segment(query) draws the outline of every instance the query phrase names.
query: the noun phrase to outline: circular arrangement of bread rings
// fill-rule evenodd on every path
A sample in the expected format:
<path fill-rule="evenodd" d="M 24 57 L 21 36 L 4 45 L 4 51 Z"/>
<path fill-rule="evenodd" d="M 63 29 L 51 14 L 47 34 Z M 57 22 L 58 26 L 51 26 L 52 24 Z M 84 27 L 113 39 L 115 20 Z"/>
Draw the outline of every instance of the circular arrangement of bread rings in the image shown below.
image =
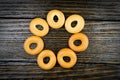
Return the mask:
<path fill-rule="evenodd" d="M 39 67 L 44 70 L 49 70 L 53 68 L 55 65 L 57 60 L 58 62 L 59 63 L 61 67 L 66 68 L 71 68 L 75 65 L 77 61 L 77 57 L 75 52 L 81 52 L 86 50 L 88 46 L 89 42 L 87 35 L 86 35 L 82 33 L 79 32 L 84 28 L 85 22 L 83 17 L 77 14 L 74 14 L 70 16 L 66 19 L 66 22 L 65 19 L 65 17 L 63 13 L 59 10 L 52 10 L 48 12 L 47 17 L 47 21 L 41 18 L 37 18 L 33 19 L 30 23 L 30 31 L 36 36 L 32 36 L 27 38 L 24 43 L 24 49 L 27 53 L 31 55 L 35 55 L 38 54 L 37 62 Z M 70 48 L 64 48 L 60 50 L 59 51 L 57 55 L 57 59 L 53 51 L 51 50 L 43 50 L 44 48 L 44 42 L 41 37 L 42 37 L 48 34 L 49 30 L 49 25 L 52 28 L 56 29 L 61 28 L 64 24 L 65 23 L 65 28 L 68 32 L 74 34 L 69 38 L 68 43 L 68 44 Z M 78 40 L 82 41 L 81 42 L 81 44 L 77 45 L 76 46 L 74 42 Z M 33 44 L 36 43 L 37 45 L 34 49 L 30 48 L 31 44 Z M 45 57 L 49 57 L 49 59 L 48 63 L 46 63 L 44 62 L 44 58 L 47 58 Z M 67 62 L 63 59 L 64 57 L 68 57 L 71 59 Z M 75 26 L 73 28 L 72 24 L 75 20 L 77 22 Z M 40 25 L 40 26 L 44 27 L 42 28 L 44 29 L 40 30 L 36 27 Z M 55 19 L 56 16 L 58 20 L 56 21 L 55 21 L 54 17 Z"/>

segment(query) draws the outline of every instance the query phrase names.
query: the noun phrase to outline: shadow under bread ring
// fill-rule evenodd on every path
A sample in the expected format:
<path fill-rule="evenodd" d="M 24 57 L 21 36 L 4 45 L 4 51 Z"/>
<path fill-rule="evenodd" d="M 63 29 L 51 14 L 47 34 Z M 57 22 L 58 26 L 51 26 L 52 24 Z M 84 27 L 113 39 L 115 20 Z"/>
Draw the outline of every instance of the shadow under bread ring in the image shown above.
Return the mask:
<path fill-rule="evenodd" d="M 53 68 L 55 66 L 56 62 L 56 57 L 53 51 L 51 50 L 44 50 L 38 55 L 37 62 L 39 67 L 45 70 L 49 70 Z M 45 63 L 44 60 L 45 57 L 49 57 L 49 59 L 50 59 L 48 63 Z"/>
<path fill-rule="evenodd" d="M 75 53 L 75 52 L 68 48 L 64 48 L 62 49 L 58 52 L 57 57 L 58 63 L 59 63 L 61 67 L 66 68 L 71 68 L 75 65 L 77 61 L 77 57 Z M 65 57 L 69 57 L 70 59 L 69 63 L 68 61 L 67 63 L 63 58 Z"/>
<path fill-rule="evenodd" d="M 36 36 L 31 36 L 27 38 L 24 43 L 24 48 L 27 53 L 31 55 L 35 55 L 42 51 L 44 47 L 44 43 L 42 39 L 40 37 Z M 34 43 L 38 45 L 33 49 L 30 48 L 30 45 Z"/>
<path fill-rule="evenodd" d="M 51 27 L 55 29 L 61 28 L 64 24 L 65 20 L 65 17 L 63 13 L 59 10 L 52 10 L 48 12 L 47 17 L 47 21 L 50 26 Z M 55 15 L 58 19 L 56 22 L 54 19 Z"/>
<path fill-rule="evenodd" d="M 75 14 L 74 14 L 72 15 L 71 15 L 66 19 L 65 24 L 65 29 L 70 33 L 78 33 L 79 32 L 84 28 L 85 22 L 83 17 L 79 15 Z M 73 28 L 72 23 L 73 22 L 76 21 L 77 22 L 75 26 Z"/>
<path fill-rule="evenodd" d="M 30 30 L 33 34 L 37 36 L 42 36 L 40 37 L 47 35 L 49 31 L 49 27 L 46 21 L 47 20 L 45 20 L 41 18 L 37 18 L 33 19 L 30 23 Z M 36 27 L 38 26 L 42 26 L 43 28 L 44 29 L 40 30 Z"/>
<path fill-rule="evenodd" d="M 78 52 L 85 51 L 87 49 L 89 42 L 88 38 L 85 34 L 81 33 L 75 33 L 77 34 L 73 34 L 69 39 L 68 43 L 70 48 L 74 51 Z M 81 42 L 80 46 L 79 44 L 78 46 L 73 43 L 77 40 L 80 40 Z"/>

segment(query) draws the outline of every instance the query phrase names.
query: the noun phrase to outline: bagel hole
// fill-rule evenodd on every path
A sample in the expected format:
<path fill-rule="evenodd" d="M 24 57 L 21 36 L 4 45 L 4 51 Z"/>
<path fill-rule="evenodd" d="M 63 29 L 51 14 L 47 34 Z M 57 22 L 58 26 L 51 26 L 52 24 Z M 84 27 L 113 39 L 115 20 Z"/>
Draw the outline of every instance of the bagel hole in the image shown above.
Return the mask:
<path fill-rule="evenodd" d="M 75 39 L 74 44 L 77 46 L 81 45 L 82 41 L 81 43 L 81 40 L 76 40 Z"/>
<path fill-rule="evenodd" d="M 45 57 L 43 60 L 46 65 L 50 60 L 50 58 L 49 57 Z"/>
<path fill-rule="evenodd" d="M 73 21 L 71 24 L 71 25 L 73 28 L 77 25 L 77 21 Z"/>
<path fill-rule="evenodd" d="M 40 30 L 43 30 L 43 27 L 40 25 L 36 25 L 36 28 Z"/>
<path fill-rule="evenodd" d="M 70 62 L 70 57 L 66 56 L 64 56 L 63 59 L 65 62 Z"/>
<path fill-rule="evenodd" d="M 53 18 L 55 22 L 58 22 L 58 18 L 55 14 L 54 18 Z"/>
<path fill-rule="evenodd" d="M 30 43 L 30 48 L 33 49 L 37 47 L 37 43 L 32 43 L 31 45 Z"/>

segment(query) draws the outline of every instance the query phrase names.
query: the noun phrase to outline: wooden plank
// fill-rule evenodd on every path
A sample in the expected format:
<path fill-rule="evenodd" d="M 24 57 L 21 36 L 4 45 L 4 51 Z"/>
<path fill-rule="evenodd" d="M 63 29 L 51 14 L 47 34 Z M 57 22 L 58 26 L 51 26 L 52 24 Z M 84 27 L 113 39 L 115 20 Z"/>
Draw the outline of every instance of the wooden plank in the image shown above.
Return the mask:
<path fill-rule="evenodd" d="M 116 21 L 106 22 L 108 21 L 87 21 L 85 27 L 82 32 L 88 35 L 90 43 L 88 49 L 84 52 L 76 53 L 78 57 L 78 63 L 105 63 L 116 64 L 120 64 L 120 57 L 119 59 L 120 51 L 120 23 Z M 30 23 L 31 19 L 0 19 L 0 54 L 0 59 L 33 59 L 37 57 L 35 56 L 31 56 L 25 53 L 23 47 L 24 40 L 28 37 L 32 35 L 29 30 L 29 21 Z M 50 49 L 54 51 L 57 56 L 58 49 L 59 51 L 61 48 L 68 47 L 68 42 L 67 44 L 69 37 L 73 34 L 69 34 L 66 30 L 65 32 L 64 26 L 63 28 L 56 30 L 50 28 L 50 31 L 48 35 L 44 37 L 43 38 L 43 39 L 45 43 L 45 49 Z M 64 34 L 66 35 L 63 35 Z"/>
<path fill-rule="evenodd" d="M 48 71 L 44 71 L 40 69 L 37 65 L 37 63 L 30 59 L 26 60 L 20 60 L 16 59 L 18 60 L 12 59 L 7 59 L 9 60 L 0 61 L 0 79 L 12 79 L 17 78 L 22 79 L 29 78 L 27 79 L 31 78 L 35 79 L 35 78 L 39 79 L 50 78 L 60 78 L 58 79 L 64 78 L 63 80 L 71 78 L 76 78 L 76 77 L 81 79 L 82 80 L 99 80 L 97 79 L 104 80 L 102 79 L 118 80 L 120 77 L 120 67 L 119 65 L 111 64 L 84 64 L 80 63 L 75 65 L 76 66 L 71 69 L 64 69 L 59 66 L 59 65 L 54 67 L 52 70 Z"/>
<path fill-rule="evenodd" d="M 60 0 L 58 1 L 54 0 L 50 1 L 46 0 L 42 1 L 43 0 L 0 0 L 0 79 L 33 79 L 38 80 L 47 78 L 46 80 L 50 78 L 63 80 L 96 80 L 119 80 L 120 78 L 120 56 L 119 58 L 120 52 L 120 1 L 118 0 L 64 0 Z M 29 30 L 29 23 L 33 18 L 37 17 L 41 17 L 45 19 L 47 14 L 49 10 L 53 10 L 51 9 L 58 9 L 64 12 L 66 19 L 69 15 L 74 14 L 78 14 L 82 15 L 85 19 L 86 23 L 85 27 L 82 32 L 86 34 L 89 38 L 90 43 L 88 49 L 84 52 L 76 53 L 78 58 L 77 63 L 73 68 L 69 69 L 64 69 L 60 67 L 58 63 L 56 63 L 56 65 L 52 70 L 48 71 L 44 71 L 39 68 L 36 62 L 37 55 L 35 56 L 31 56 L 27 54 L 26 53 L 23 48 L 23 45 L 24 41 L 27 37 L 32 35 Z M 61 48 L 68 47 L 68 43 L 67 43 L 69 38 L 72 34 L 67 33 L 64 28 L 62 28 L 57 30 L 51 29 L 50 30 L 49 34 L 43 38 L 43 39 L 45 43 L 45 49 L 50 49 L 54 51 L 57 56 L 57 53 Z"/>
<path fill-rule="evenodd" d="M 65 16 L 67 17 L 72 14 L 79 14 L 83 16 L 86 20 L 120 20 L 120 1 L 118 0 L 79 0 L 81 1 L 77 0 L 76 1 L 70 0 L 62 0 L 58 1 L 54 0 L 52 1 L 44 0 L 46 1 L 38 0 L 9 0 L 11 1 L 7 0 L 0 0 L 0 18 L 30 18 L 39 17 L 46 18 L 46 16 L 48 12 L 49 11 L 53 9 L 59 9 L 64 12 Z"/>

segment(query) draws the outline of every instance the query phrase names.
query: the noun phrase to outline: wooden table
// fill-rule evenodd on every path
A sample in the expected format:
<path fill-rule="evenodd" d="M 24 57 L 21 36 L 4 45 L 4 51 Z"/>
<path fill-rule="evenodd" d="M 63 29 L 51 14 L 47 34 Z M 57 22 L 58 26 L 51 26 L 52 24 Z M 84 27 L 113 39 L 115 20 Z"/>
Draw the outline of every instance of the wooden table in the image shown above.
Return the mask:
<path fill-rule="evenodd" d="M 42 1 L 44 0 L 0 0 L 0 79 L 43 79 L 47 78 L 48 79 L 50 78 L 64 80 L 69 79 L 78 80 L 76 79 L 85 80 L 120 80 L 120 0 L 81 0 L 77 1 L 73 0 L 54 0 L 52 1 L 48 0 Z M 60 67 L 58 63 L 56 65 L 52 70 L 48 71 L 41 70 L 38 66 L 36 62 L 36 60 L 37 56 L 31 56 L 27 54 L 26 53 L 23 48 L 23 44 L 25 39 L 33 34 L 30 33 L 29 29 L 29 25 L 30 21 L 34 18 L 39 17 L 46 19 L 47 12 L 53 9 L 58 9 L 64 12 L 66 18 L 72 14 L 77 14 L 82 15 L 85 19 L 86 22 L 85 27 L 82 32 L 86 34 L 89 38 L 90 43 L 88 49 L 84 52 L 76 53 L 78 58 L 77 63 L 73 68 L 69 69 L 64 69 Z M 64 27 L 61 28 L 56 30 L 52 29 L 50 29 L 50 31 L 48 35 L 44 37 L 43 38 L 43 39 L 45 43 L 45 49 L 50 49 L 54 51 L 56 55 L 60 48 L 68 47 L 67 41 L 72 34 L 67 33 L 67 31 L 65 31 Z"/>

